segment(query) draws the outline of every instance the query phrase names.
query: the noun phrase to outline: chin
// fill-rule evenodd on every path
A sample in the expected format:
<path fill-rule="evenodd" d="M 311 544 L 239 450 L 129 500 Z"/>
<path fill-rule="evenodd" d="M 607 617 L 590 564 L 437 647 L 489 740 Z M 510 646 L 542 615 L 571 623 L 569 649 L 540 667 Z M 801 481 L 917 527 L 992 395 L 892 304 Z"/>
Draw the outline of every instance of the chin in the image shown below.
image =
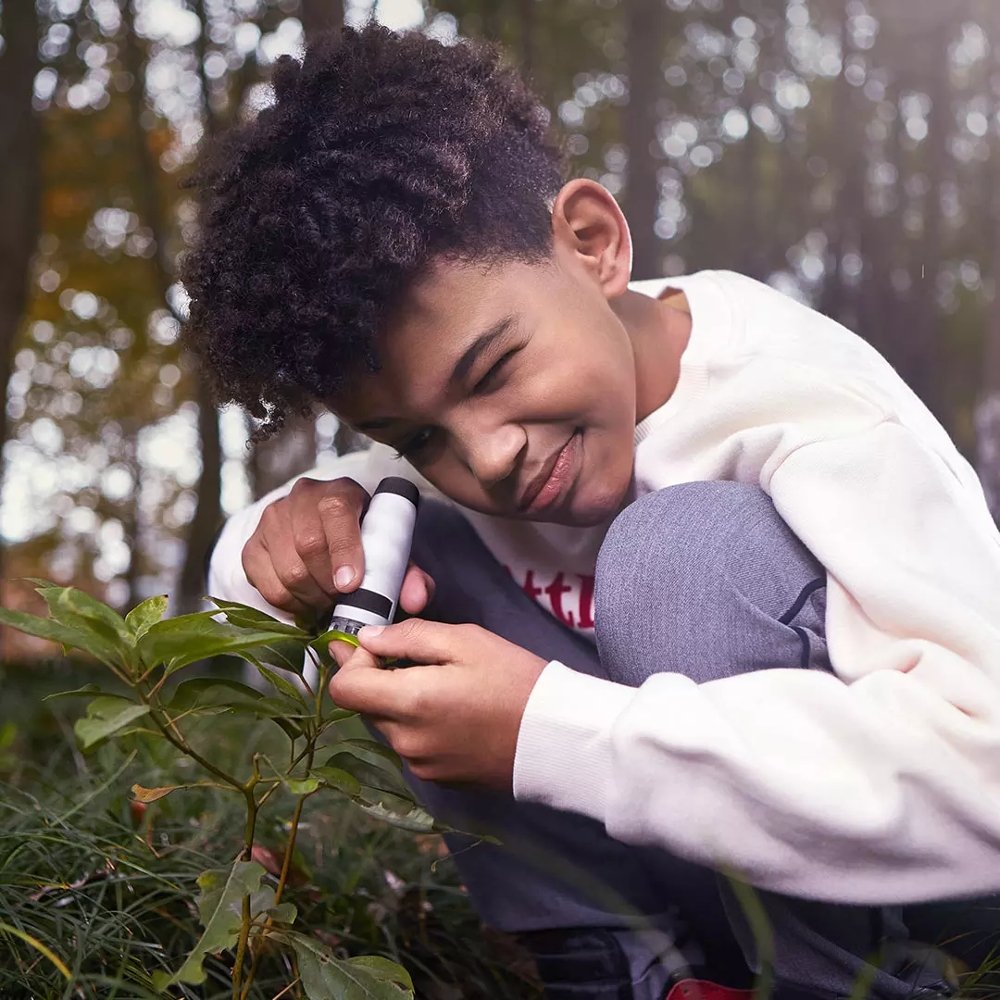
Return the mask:
<path fill-rule="evenodd" d="M 631 475 L 620 488 L 608 488 L 607 484 L 602 484 L 604 488 L 589 496 L 574 497 L 570 504 L 562 511 L 556 512 L 547 520 L 569 526 L 582 527 L 590 527 L 608 523 L 630 502 L 631 492 Z"/>

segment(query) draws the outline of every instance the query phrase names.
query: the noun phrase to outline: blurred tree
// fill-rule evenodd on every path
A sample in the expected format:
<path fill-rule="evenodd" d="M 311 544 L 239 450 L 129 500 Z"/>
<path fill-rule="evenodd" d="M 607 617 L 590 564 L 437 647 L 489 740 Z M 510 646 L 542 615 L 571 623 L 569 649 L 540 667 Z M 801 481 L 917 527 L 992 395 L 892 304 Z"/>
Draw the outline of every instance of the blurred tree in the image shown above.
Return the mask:
<path fill-rule="evenodd" d="M 27 303 L 30 265 L 38 239 L 40 179 L 39 158 L 39 125 L 33 107 L 33 86 L 39 67 L 40 23 L 35 3 L 7 1 L 0 10 L 3 47 L 0 51 L 0 217 L 3 221 L 0 231 L 0 385 L 7 386 L 12 372 L 14 346 Z M 7 405 L 0 409 L 0 447 L 8 438 Z M 0 579 L 3 574 L 3 539 L 0 535 Z"/>
<path fill-rule="evenodd" d="M 552 114 L 576 175 L 593 177 L 622 199 L 636 239 L 636 277 L 721 266 L 739 269 L 801 296 L 861 332 L 927 397 L 966 453 L 975 454 L 991 497 L 1000 497 L 1000 172 L 1000 17 L 992 0 L 585 0 L 435 0 L 426 5 L 428 31 L 490 36 L 521 64 Z M 193 204 L 177 184 L 195 164 L 198 140 L 267 102 L 266 68 L 278 55 L 344 18 L 340 0 L 110 0 L 7 0 L 0 8 L 0 199 L 4 199 L 0 284 L 0 355 L 8 357 L 7 435 L 6 532 L 58 576 L 108 588 L 121 603 L 163 587 L 178 570 L 185 603 L 200 595 L 200 555 L 219 516 L 220 486 L 239 504 L 245 469 L 256 496 L 312 463 L 317 436 L 310 420 L 245 457 L 232 438 L 220 449 L 217 414 L 175 340 L 184 300 L 174 282 L 173 260 L 193 235 Z M 32 177 L 41 190 L 40 219 L 31 233 Z M 340 427 L 334 445 L 341 451 L 361 444 Z M 348 16 L 389 6 L 348 4 Z"/>
<path fill-rule="evenodd" d="M 344 20 L 344 13 L 343 0 L 301 0 L 300 15 L 307 41 L 322 32 L 342 27 Z"/>
<path fill-rule="evenodd" d="M 989 29 L 991 48 L 986 81 L 992 124 L 989 140 L 991 149 L 985 172 L 988 192 L 985 216 L 989 221 L 988 231 L 992 239 L 986 250 L 990 255 L 991 275 L 991 299 L 985 323 L 982 377 L 975 416 L 977 443 L 976 464 L 994 520 L 1000 521 L 1000 7 L 992 3 L 982 3 L 979 11 Z"/>
<path fill-rule="evenodd" d="M 256 445 L 251 452 L 248 470 L 253 497 L 259 498 L 293 477 L 309 469 L 315 464 L 317 449 L 315 417 L 290 413 L 283 428 L 271 438 Z M 303 26 L 307 46 L 318 34 L 343 26 L 343 0 L 300 0 L 298 13 Z M 355 450 L 363 445 L 364 439 L 353 433 L 346 427 L 340 427 L 334 440 L 334 448 L 339 454 Z"/>
<path fill-rule="evenodd" d="M 662 271 L 662 244 L 656 233 L 655 225 L 659 214 L 659 188 L 658 171 L 661 154 L 656 134 L 664 111 L 662 62 L 665 54 L 668 12 L 665 3 L 646 0 L 623 0 L 625 25 L 625 56 L 629 98 L 623 112 L 623 133 L 627 162 L 627 174 L 622 202 L 626 217 L 630 219 L 633 250 L 633 276 L 639 279 L 657 277 Z"/>
<path fill-rule="evenodd" d="M 160 166 L 151 151 L 146 129 L 143 124 L 146 108 L 145 89 L 148 67 L 148 53 L 135 29 L 135 0 L 121 0 L 121 44 L 123 63 L 133 82 L 129 90 L 131 133 L 135 149 L 137 201 L 141 217 L 150 229 L 153 243 L 150 258 L 161 305 L 168 309 L 178 323 L 183 319 L 175 307 L 171 292 L 176 254 L 171 252 L 170 239 L 173 225 L 164 209 Z M 204 560 L 221 521 L 221 469 L 222 457 L 218 413 L 205 380 L 196 372 L 193 377 L 196 397 L 200 468 L 194 490 L 195 506 L 187 531 L 187 538 L 174 596 L 175 611 L 182 612 L 197 610 L 204 595 Z M 199 1 L 195 7 L 201 23 L 195 47 L 199 81 L 202 85 L 204 130 L 210 136 L 215 130 L 217 112 L 210 106 L 207 82 L 204 72 L 207 27 L 202 6 Z M 127 579 L 132 604 L 138 597 L 134 571 Z M 126 528 L 126 536 L 137 537 L 137 520 Z"/>

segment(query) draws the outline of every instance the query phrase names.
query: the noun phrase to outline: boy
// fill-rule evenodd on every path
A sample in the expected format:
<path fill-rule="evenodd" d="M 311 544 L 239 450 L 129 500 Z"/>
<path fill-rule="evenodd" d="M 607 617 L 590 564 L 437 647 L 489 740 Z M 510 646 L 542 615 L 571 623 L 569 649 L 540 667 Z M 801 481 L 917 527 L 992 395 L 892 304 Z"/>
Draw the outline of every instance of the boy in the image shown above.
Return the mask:
<path fill-rule="evenodd" d="M 381 444 L 271 494 L 225 526 L 211 564 L 209 592 L 289 614 L 329 608 L 364 572 L 357 527 L 368 492 L 383 474 L 404 472 L 441 501 L 424 506 L 401 606 L 419 618 L 364 635 L 330 686 L 336 702 L 363 712 L 403 756 L 428 807 L 461 828 L 487 827 L 504 841 L 457 859 L 483 918 L 525 936 L 553 997 L 673 997 L 688 964 L 733 974 L 735 940 L 752 966 L 760 959 L 733 898 L 717 892 L 709 868 L 730 869 L 757 887 L 773 932 L 780 998 L 848 996 L 859 974 L 882 1000 L 945 991 L 938 969 L 907 957 L 897 904 L 1000 887 L 1000 628 L 1000 542 L 975 476 L 938 424 L 875 351 L 837 325 L 752 280 L 717 272 L 631 285 L 629 229 L 612 197 L 587 179 L 564 182 L 539 104 L 490 49 L 367 28 L 314 44 L 301 66 L 286 57 L 275 67 L 276 104 L 220 142 L 202 171 L 202 232 L 182 274 L 192 301 L 187 340 L 205 360 L 220 393 L 279 427 L 285 413 L 319 401 Z M 385 654 L 416 662 L 409 670 L 376 670 Z"/>

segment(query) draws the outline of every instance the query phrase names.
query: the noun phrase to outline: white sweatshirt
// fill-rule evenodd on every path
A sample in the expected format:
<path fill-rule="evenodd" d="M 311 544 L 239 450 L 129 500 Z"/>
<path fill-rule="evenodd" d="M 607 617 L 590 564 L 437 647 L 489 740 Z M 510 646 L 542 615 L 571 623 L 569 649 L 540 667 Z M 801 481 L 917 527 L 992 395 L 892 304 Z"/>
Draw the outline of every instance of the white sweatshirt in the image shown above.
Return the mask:
<path fill-rule="evenodd" d="M 733 870 L 752 884 L 788 894 L 854 903 L 903 902 L 1000 890 L 1000 536 L 988 512 L 978 479 L 939 424 L 878 353 L 841 326 L 756 281 L 728 272 L 703 272 L 693 276 L 635 283 L 632 288 L 654 296 L 674 287 L 686 293 L 694 325 L 674 395 L 636 427 L 635 478 L 637 496 L 681 482 L 724 479 L 759 484 L 772 498 L 780 515 L 827 569 L 827 644 L 835 673 L 773 668 L 698 685 L 678 673 L 655 674 L 637 690 L 576 672 L 555 661 L 546 666 L 531 695 L 520 728 L 514 772 L 515 797 L 592 816 L 623 842 L 659 845 L 692 861 Z M 604 530 L 507 521 L 464 511 L 488 546 L 542 606 L 575 629 L 592 634 L 593 565 Z M 266 504 L 288 490 L 290 483 L 228 522 L 212 559 L 210 593 L 268 607 L 245 579 L 238 556 Z M 383 474 L 404 474 L 429 485 L 382 446 L 309 473 L 322 478 L 348 474 L 370 489 Z"/>

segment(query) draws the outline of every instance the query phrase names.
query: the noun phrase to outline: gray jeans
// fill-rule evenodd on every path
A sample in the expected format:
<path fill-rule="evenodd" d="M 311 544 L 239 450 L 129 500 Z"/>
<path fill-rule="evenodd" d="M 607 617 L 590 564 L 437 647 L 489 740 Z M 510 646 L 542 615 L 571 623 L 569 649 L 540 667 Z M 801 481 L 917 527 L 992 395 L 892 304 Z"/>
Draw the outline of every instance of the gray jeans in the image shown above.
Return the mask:
<path fill-rule="evenodd" d="M 458 513 L 433 502 L 422 505 L 412 556 L 437 581 L 437 592 L 426 616 L 447 622 L 474 622 L 546 658 L 556 659 L 582 672 L 635 686 L 657 671 L 681 672 L 701 682 L 748 671 L 775 667 L 830 670 L 824 635 L 825 572 L 779 517 L 764 492 L 738 483 L 689 483 L 644 496 L 619 514 L 603 542 L 596 572 L 596 647 L 549 615 L 523 593 Z M 528 934 L 554 996 L 653 1000 L 690 966 L 732 981 L 758 965 L 755 943 L 729 886 L 712 872 L 657 849 L 625 846 L 590 819 L 492 793 L 447 788 L 413 780 L 417 792 L 432 812 L 458 829 L 489 833 L 502 843 L 471 846 L 462 838 L 451 838 L 456 862 L 482 919 L 504 930 Z M 905 926 L 897 909 L 821 904 L 755 890 L 774 938 L 774 974 L 791 996 L 840 997 L 850 995 L 860 976 L 869 983 L 867 997 L 900 1000 L 940 981 L 931 964 L 907 954 Z M 606 946 L 616 953 L 617 967 L 603 973 L 588 961 Z M 573 993 L 574 976 L 589 988 Z"/>

